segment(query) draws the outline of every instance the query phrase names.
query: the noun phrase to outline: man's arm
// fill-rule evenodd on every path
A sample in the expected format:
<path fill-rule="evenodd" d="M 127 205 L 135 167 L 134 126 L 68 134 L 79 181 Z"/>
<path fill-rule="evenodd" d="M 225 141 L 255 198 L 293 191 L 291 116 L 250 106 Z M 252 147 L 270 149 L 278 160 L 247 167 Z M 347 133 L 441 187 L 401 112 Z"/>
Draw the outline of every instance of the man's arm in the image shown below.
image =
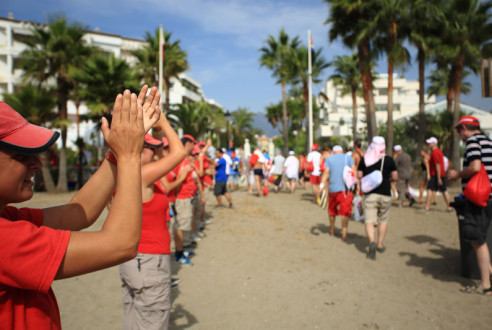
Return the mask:
<path fill-rule="evenodd" d="M 143 114 L 141 107 L 137 107 L 137 96 L 126 90 L 123 96 L 118 94 L 115 102 L 112 125 L 110 130 L 107 120 L 103 119 L 102 129 L 105 139 L 114 153 L 118 162 L 117 166 L 107 164 L 107 168 L 117 173 L 117 191 L 107 218 L 101 230 L 97 232 L 72 232 L 63 260 L 57 272 L 56 279 L 60 279 L 87 273 L 119 264 L 132 258 L 136 255 L 141 232 L 142 216 L 142 203 L 140 157 L 145 132 L 142 118 Z M 59 214 L 68 210 L 64 207 L 47 209 L 43 212 L 45 217 L 55 216 L 69 219 L 73 218 L 71 213 Z M 101 186 L 106 186 L 105 180 L 113 181 L 100 175 L 95 178 Z M 94 191 L 93 199 L 102 195 Z M 104 204 L 108 199 L 104 199 L 96 203 Z M 79 210 L 84 210 L 85 205 L 81 205 Z"/>
<path fill-rule="evenodd" d="M 455 180 L 459 178 L 468 178 L 479 172 L 481 168 L 481 164 L 482 164 L 480 159 L 476 159 L 471 162 L 470 162 L 469 166 L 465 167 L 462 171 L 459 172 L 455 170 L 450 170 L 448 174 L 448 179 L 451 180 Z"/>
<path fill-rule="evenodd" d="M 117 180 L 117 167 L 106 159 L 101 166 L 85 185 L 75 194 L 68 204 L 43 209 L 44 219 L 43 225 L 54 229 L 71 230 L 77 231 L 88 227 L 96 221 L 110 199 L 115 187 Z M 139 100 L 135 97 L 135 113 L 138 106 L 140 115 L 140 121 L 143 121 L 143 128 L 146 132 L 155 124 L 160 117 L 160 112 L 157 105 L 160 94 L 156 92 L 156 88 L 154 87 L 148 97 L 146 102 L 142 107 Z M 132 100 L 129 90 L 124 96 L 120 95 L 116 98 L 114 107 L 116 107 L 118 102 L 119 112 L 125 99 L 125 107 L 129 107 Z M 116 135 L 115 129 L 121 129 L 121 117 L 118 113 L 114 113 L 113 117 L 113 121 L 116 125 L 112 132 L 115 137 Z M 147 86 L 144 84 L 140 94 L 147 91 Z M 116 154 L 116 152 L 110 143 L 111 150 Z M 103 117 L 103 123 L 108 122 Z M 132 120 L 137 120 L 135 116 Z M 65 215 L 70 214 L 69 218 Z M 120 134 L 125 132 L 117 132 Z"/>

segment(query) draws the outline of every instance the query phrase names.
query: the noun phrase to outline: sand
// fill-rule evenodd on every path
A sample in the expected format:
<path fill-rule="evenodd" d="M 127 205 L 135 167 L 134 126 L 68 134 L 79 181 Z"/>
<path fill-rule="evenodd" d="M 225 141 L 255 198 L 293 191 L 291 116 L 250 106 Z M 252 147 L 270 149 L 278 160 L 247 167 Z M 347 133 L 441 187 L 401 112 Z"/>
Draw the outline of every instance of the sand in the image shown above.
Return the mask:
<path fill-rule="evenodd" d="M 418 204 L 412 208 L 392 207 L 386 242 L 387 250 L 373 261 L 366 258 L 367 241 L 362 223 L 350 221 L 348 243 L 341 242 L 340 220 L 337 220 L 335 237 L 330 237 L 327 211 L 313 204 L 308 190 L 299 190 L 294 194 L 284 193 L 271 193 L 265 198 L 254 197 L 243 190 L 232 193 L 235 209 L 213 208 L 215 202 L 209 197 L 208 213 L 212 222 L 205 231 L 207 235 L 195 250 L 196 256 L 192 257 L 193 267 L 180 267 L 173 261 L 173 271 L 181 280 L 180 286 L 172 291 L 171 329 L 459 329 L 490 329 L 492 321 L 492 297 L 464 294 L 458 289 L 471 281 L 461 276 L 458 226 L 455 214 L 444 212 L 445 207 L 441 196 L 429 215 L 417 214 Z M 114 267 L 103 271 L 55 282 L 53 286 L 60 307 L 63 329 L 120 329 L 123 317 L 118 269 Z M 37 207 L 45 207 L 61 201 L 68 201 L 70 194 L 54 195 L 39 193 L 27 205 Z M 105 214 L 89 229 L 96 230 L 101 227 Z"/>

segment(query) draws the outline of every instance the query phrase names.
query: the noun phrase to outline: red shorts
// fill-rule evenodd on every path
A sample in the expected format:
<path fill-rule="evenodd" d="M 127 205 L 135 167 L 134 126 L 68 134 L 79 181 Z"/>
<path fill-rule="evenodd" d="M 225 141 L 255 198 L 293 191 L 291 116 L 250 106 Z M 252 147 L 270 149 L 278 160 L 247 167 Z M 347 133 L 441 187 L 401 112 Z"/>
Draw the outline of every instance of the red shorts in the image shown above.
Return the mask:
<path fill-rule="evenodd" d="M 342 192 L 329 193 L 328 205 L 328 214 L 332 216 L 338 215 L 350 217 L 352 212 L 352 192 L 348 191 L 340 191 Z"/>
<path fill-rule="evenodd" d="M 311 175 L 310 174 L 309 180 L 311 184 L 314 184 L 319 185 L 321 181 L 321 176 Z"/>

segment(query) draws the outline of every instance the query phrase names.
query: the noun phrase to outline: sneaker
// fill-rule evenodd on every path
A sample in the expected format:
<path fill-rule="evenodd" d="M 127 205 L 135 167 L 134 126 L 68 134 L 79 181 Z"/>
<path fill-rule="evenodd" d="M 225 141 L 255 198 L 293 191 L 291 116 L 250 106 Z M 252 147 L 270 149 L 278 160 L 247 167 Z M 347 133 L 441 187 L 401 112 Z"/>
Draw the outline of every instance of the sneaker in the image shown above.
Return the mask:
<path fill-rule="evenodd" d="M 212 222 L 212 220 L 208 219 L 206 221 L 205 219 L 205 224 L 211 224 Z"/>
<path fill-rule="evenodd" d="M 192 237 L 192 241 L 196 242 L 201 240 L 201 238 L 197 235 L 193 235 Z"/>
<path fill-rule="evenodd" d="M 198 244 L 196 243 L 198 242 L 192 241 L 190 244 L 186 245 L 183 246 L 183 249 L 191 249 L 196 248 Z"/>
<path fill-rule="evenodd" d="M 200 231 L 198 231 L 197 234 L 198 237 L 202 238 L 206 237 L 206 234 L 204 232 Z"/>
<path fill-rule="evenodd" d="M 369 249 L 367 253 L 367 258 L 374 260 L 376 259 L 376 245 L 375 243 L 371 243 L 369 247 Z"/>
<path fill-rule="evenodd" d="M 430 212 L 430 210 L 422 209 L 420 209 L 416 212 L 422 214 L 429 214 Z"/>
<path fill-rule="evenodd" d="M 187 258 L 188 258 L 195 255 L 195 252 L 193 251 L 187 250 L 183 250 L 183 255 Z"/>
<path fill-rule="evenodd" d="M 171 280 L 171 284 L 176 284 L 180 283 L 180 278 L 174 277 L 172 277 Z"/>
<path fill-rule="evenodd" d="M 191 266 L 193 265 L 191 261 L 185 256 L 183 255 L 182 257 L 176 260 L 179 263 L 184 266 Z"/>
<path fill-rule="evenodd" d="M 177 283 L 171 283 L 171 289 L 178 287 L 180 285 Z"/>
<path fill-rule="evenodd" d="M 231 209 L 235 208 L 233 206 L 233 204 L 229 204 L 229 208 Z"/>

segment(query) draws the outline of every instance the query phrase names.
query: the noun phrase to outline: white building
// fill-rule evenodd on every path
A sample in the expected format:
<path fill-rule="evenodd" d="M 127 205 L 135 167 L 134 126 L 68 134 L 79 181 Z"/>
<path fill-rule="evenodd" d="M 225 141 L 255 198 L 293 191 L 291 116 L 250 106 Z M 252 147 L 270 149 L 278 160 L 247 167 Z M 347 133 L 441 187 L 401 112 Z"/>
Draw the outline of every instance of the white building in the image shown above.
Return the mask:
<path fill-rule="evenodd" d="M 352 98 L 350 94 L 342 95 L 341 86 L 335 86 L 332 80 L 328 80 L 322 92 L 328 97 L 328 101 L 318 98 L 317 102 L 321 109 L 320 114 L 321 124 L 315 132 L 315 137 L 334 136 L 352 136 L 352 123 L 353 113 Z M 393 79 L 393 116 L 395 119 L 406 114 L 418 111 L 419 105 L 419 95 L 418 97 L 419 86 L 418 81 L 408 81 L 404 78 L 394 74 Z M 376 106 L 376 119 L 378 123 L 387 121 L 388 74 L 379 74 L 377 79 L 373 81 L 374 89 L 374 99 Z M 357 112 L 358 120 L 357 124 L 358 132 L 364 131 L 366 126 L 365 122 L 366 118 L 364 107 L 364 99 L 358 95 L 357 100 Z M 429 104 L 435 104 L 435 96 L 429 98 L 425 94 L 425 101 Z"/>
<path fill-rule="evenodd" d="M 15 91 L 16 87 L 20 85 L 22 80 L 22 71 L 14 68 L 14 63 L 26 47 L 20 40 L 24 40 L 30 37 L 33 24 L 42 25 L 37 23 L 15 20 L 10 13 L 8 18 L 4 18 L 0 17 L 0 100 L 2 93 L 11 93 Z M 96 30 L 90 31 L 83 37 L 88 45 L 96 47 L 105 52 L 114 54 L 115 57 L 124 59 L 131 65 L 135 64 L 137 60 L 130 52 L 146 45 L 146 41 L 137 39 L 127 38 L 118 35 L 105 33 Z M 195 101 L 206 101 L 218 107 L 222 106 L 213 100 L 209 100 L 205 97 L 200 83 L 183 73 L 179 76 L 180 80 L 171 78 L 170 99 L 170 104 L 181 103 L 187 103 Z M 77 138 L 76 119 L 76 108 L 74 102 L 68 101 L 68 118 L 73 124 L 68 128 L 67 146 L 74 147 L 74 142 Z M 95 123 L 91 122 L 82 122 L 79 127 L 80 135 L 85 141 L 90 143 L 93 135 L 97 132 Z M 88 113 L 87 107 L 83 103 L 79 109 L 81 115 Z"/>

